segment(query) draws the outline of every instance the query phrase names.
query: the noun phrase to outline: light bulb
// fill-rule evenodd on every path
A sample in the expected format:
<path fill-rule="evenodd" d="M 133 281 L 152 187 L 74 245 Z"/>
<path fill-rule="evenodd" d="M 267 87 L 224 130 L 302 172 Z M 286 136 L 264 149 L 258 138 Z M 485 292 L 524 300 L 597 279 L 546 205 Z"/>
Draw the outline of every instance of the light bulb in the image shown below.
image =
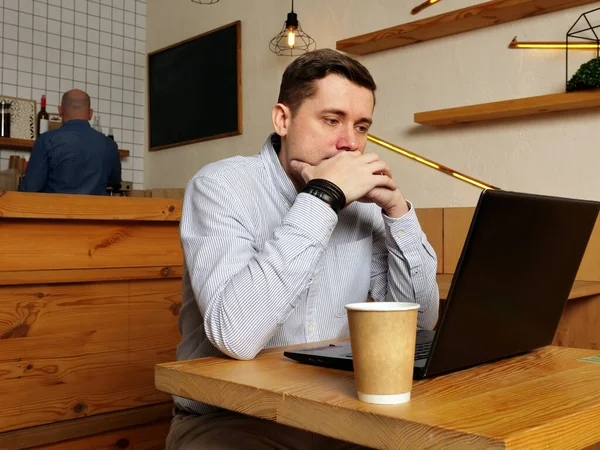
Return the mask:
<path fill-rule="evenodd" d="M 296 39 L 295 29 L 290 29 L 287 36 L 287 45 L 291 48 L 293 48 L 295 45 L 295 37 Z"/>

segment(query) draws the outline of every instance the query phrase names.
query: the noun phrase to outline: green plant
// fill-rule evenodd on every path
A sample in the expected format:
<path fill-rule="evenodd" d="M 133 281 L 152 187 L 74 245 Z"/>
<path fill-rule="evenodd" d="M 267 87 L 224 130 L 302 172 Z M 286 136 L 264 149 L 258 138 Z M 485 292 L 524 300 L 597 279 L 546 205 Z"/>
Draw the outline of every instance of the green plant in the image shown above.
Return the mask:
<path fill-rule="evenodd" d="M 600 88 L 600 57 L 591 60 L 581 66 L 573 76 L 567 83 L 567 92 L 590 89 Z"/>

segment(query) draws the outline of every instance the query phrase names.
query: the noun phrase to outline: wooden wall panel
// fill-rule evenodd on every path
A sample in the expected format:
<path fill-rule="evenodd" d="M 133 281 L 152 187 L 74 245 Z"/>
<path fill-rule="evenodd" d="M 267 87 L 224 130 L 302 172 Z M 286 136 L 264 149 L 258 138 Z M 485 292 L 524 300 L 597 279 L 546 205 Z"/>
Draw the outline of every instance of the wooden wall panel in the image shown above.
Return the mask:
<path fill-rule="evenodd" d="M 39 447 L 35 447 L 35 450 L 110 450 L 121 449 L 144 450 L 164 450 L 165 446 L 165 441 L 169 431 L 170 421 L 162 421 L 146 425 L 109 432 L 100 434 Z"/>
<path fill-rule="evenodd" d="M 0 432 L 15 429 L 167 401 L 171 397 L 154 389 L 154 364 L 174 360 L 176 347 L 180 339 L 177 322 L 181 301 L 181 279 L 176 279 L 127 281 L 43 285 L 9 286 L 0 287 L 0 399 Z"/>
<path fill-rule="evenodd" d="M 38 270 L 34 271 L 27 270 L 15 271 L 0 271 L 0 285 L 46 284 L 51 283 L 76 283 L 87 282 L 116 281 L 169 278 L 181 278 L 183 271 L 183 265 L 177 266 L 163 266 L 129 267 L 89 269 Z"/>
<path fill-rule="evenodd" d="M 443 208 L 423 208 L 415 210 L 422 229 L 426 235 L 429 242 L 435 250 L 437 257 L 437 273 L 444 273 L 443 266 Z"/>
<path fill-rule="evenodd" d="M 599 215 L 593 233 L 591 237 L 579 270 L 577 276 L 577 280 L 600 281 L 600 217 Z"/>
<path fill-rule="evenodd" d="M 462 251 L 475 209 L 470 207 L 466 208 L 444 208 L 443 215 L 444 224 L 443 231 L 443 246 L 444 264 L 443 262 L 444 273 L 453 274 L 455 270 Z"/>
<path fill-rule="evenodd" d="M 555 345 L 579 348 L 600 349 L 600 295 L 596 295 L 568 301 L 560 321 L 553 343 Z"/>
<path fill-rule="evenodd" d="M 72 221 L 48 220 L 11 220 L 2 221 L 2 234 L 11 238 L 3 240 L 0 264 L 0 271 L 7 271 L 75 269 L 181 265 L 183 260 L 178 227 L 172 223 L 148 222 Z"/>

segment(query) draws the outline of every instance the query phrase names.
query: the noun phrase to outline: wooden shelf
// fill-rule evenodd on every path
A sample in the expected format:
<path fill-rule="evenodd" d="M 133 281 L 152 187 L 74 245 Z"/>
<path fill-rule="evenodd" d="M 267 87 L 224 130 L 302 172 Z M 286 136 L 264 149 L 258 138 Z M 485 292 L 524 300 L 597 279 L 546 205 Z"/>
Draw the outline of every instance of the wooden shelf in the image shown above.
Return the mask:
<path fill-rule="evenodd" d="M 22 150 L 26 151 L 30 151 L 33 147 L 34 140 L 23 139 L 11 138 L 0 137 L 0 149 Z"/>
<path fill-rule="evenodd" d="M 414 122 L 424 125 L 433 126 L 444 126 L 465 123 L 534 115 L 563 111 L 600 107 L 600 89 L 595 90 L 553 94 L 533 97 L 488 103 L 431 111 L 414 113 Z"/>
<path fill-rule="evenodd" d="M 34 144 L 34 140 L 25 139 L 9 138 L 0 137 L 0 149 L 5 149 L 27 151 L 31 151 Z M 130 150 L 123 150 L 119 149 L 119 153 L 122 158 L 130 156 Z"/>
<path fill-rule="evenodd" d="M 596 2 L 598 0 L 493 0 L 487 2 L 435 16 L 342 40 L 336 42 L 336 49 L 348 53 L 356 55 L 362 55 L 430 40 L 534 16 L 540 15 Z"/>

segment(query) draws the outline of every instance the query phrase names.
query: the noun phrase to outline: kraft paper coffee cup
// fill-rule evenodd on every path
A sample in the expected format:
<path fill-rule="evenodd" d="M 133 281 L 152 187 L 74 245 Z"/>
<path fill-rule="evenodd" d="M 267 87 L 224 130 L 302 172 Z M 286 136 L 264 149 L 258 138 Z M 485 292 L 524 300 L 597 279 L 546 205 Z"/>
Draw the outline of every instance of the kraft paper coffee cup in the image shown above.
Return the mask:
<path fill-rule="evenodd" d="M 411 395 L 416 337 L 417 316 L 419 305 L 415 303 L 391 302 L 370 302 L 345 305 L 348 315 L 356 387 L 359 400 L 370 403 L 383 404 L 398 404 L 408 402 Z"/>

